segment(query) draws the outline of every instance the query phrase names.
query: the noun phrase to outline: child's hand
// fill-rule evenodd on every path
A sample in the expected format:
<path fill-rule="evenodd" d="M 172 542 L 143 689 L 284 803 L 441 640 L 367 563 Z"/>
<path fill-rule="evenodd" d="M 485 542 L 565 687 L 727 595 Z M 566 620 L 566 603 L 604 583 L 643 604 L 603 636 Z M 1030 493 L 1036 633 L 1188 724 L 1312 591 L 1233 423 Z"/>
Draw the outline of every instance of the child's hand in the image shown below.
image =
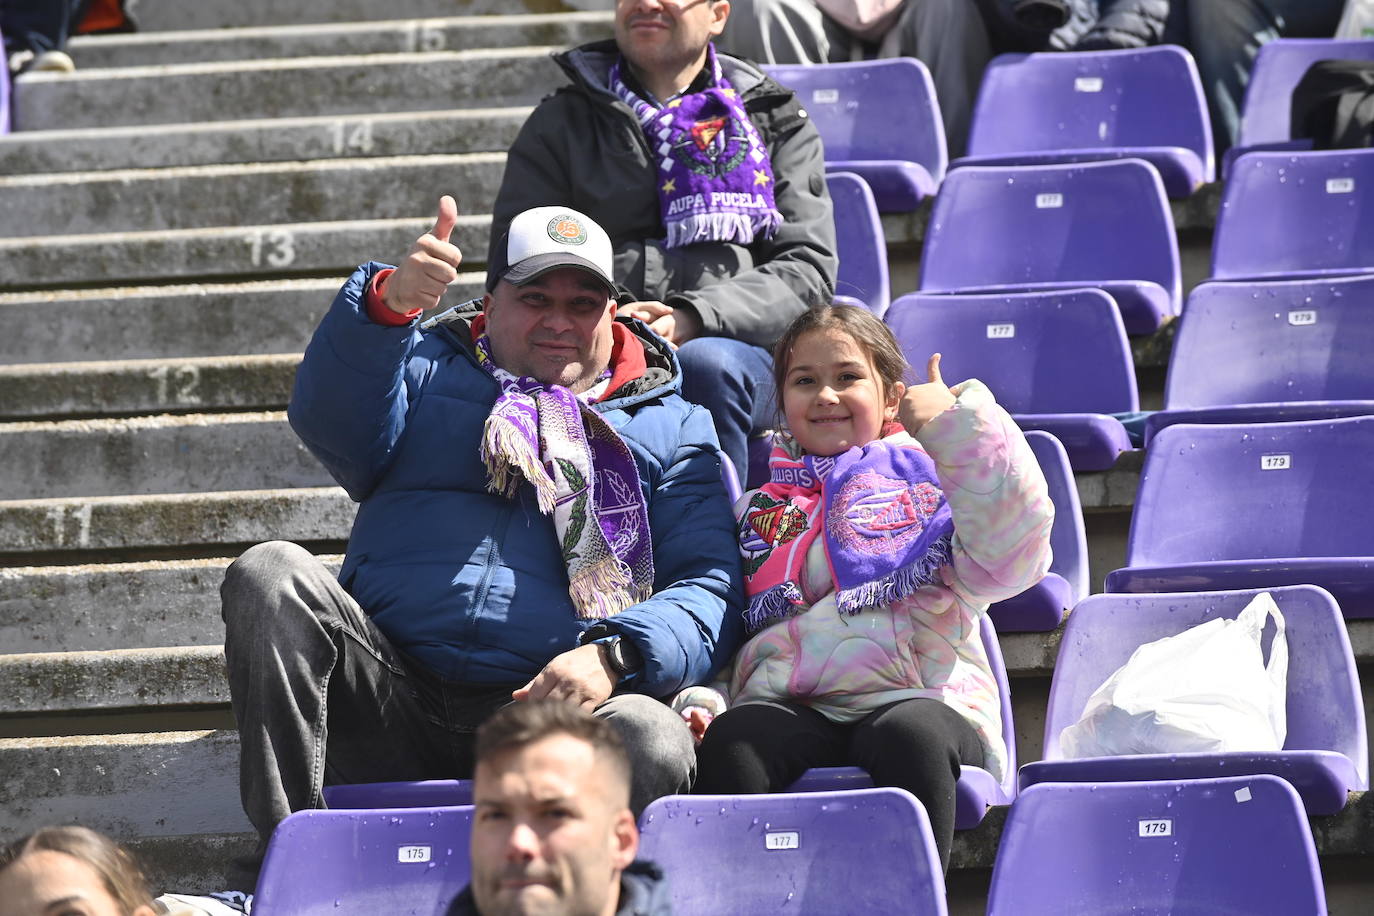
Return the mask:
<path fill-rule="evenodd" d="M 713 714 L 708 710 L 699 706 L 692 706 L 681 711 L 681 715 L 693 736 L 695 742 L 699 744 L 703 740 L 705 732 L 714 718 Z"/>
<path fill-rule="evenodd" d="M 931 419 L 955 404 L 956 400 L 954 393 L 942 380 L 939 369 L 941 354 L 935 353 L 929 359 L 927 373 L 929 379 L 927 383 L 913 385 L 907 388 L 898 405 L 898 417 L 906 431 L 913 436 Z"/>

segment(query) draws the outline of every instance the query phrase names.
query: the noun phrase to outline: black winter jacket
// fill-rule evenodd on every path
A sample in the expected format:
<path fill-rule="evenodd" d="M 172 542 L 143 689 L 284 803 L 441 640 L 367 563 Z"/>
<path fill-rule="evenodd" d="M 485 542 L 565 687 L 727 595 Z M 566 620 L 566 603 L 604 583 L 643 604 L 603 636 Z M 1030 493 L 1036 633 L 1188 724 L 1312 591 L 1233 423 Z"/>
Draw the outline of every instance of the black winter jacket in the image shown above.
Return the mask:
<path fill-rule="evenodd" d="M 644 134 L 631 109 L 607 87 L 607 73 L 620 52 L 609 39 L 554 55 L 572 82 L 536 106 L 509 151 L 504 177 L 494 206 L 491 239 L 493 249 L 515 215 L 530 207 L 565 204 L 590 216 L 606 230 L 615 248 L 615 278 L 632 298 L 690 307 L 701 316 L 704 335 L 725 336 L 769 348 L 793 319 L 813 303 L 830 301 L 837 267 L 833 213 L 824 178 L 821 137 L 792 92 L 772 81 L 751 63 L 720 54 L 721 66 L 769 151 L 775 179 L 775 201 L 785 221 L 771 239 L 758 238 L 749 246 L 723 242 L 698 243 L 673 249 L 664 248 L 665 231 L 656 187 L 657 167 Z"/>

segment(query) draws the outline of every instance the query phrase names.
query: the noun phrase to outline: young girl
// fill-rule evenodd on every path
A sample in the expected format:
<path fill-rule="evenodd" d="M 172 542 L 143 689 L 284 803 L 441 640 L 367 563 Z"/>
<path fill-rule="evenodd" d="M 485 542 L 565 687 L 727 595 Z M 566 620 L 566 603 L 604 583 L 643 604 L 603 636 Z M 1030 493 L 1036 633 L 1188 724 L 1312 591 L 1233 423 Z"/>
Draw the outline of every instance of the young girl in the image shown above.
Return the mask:
<path fill-rule="evenodd" d="M 997 687 L 979 637 L 979 620 L 991 603 L 1012 596 L 1039 580 L 1049 567 L 1052 510 L 1043 476 L 1021 432 L 983 384 L 970 380 L 950 389 L 940 378 L 938 353 L 928 361 L 929 382 L 908 388 L 900 381 L 907 366 L 897 343 L 882 322 L 860 307 L 821 307 L 794 321 L 774 350 L 779 403 L 791 436 L 780 437 L 770 460 L 771 483 L 744 496 L 737 510 L 746 581 L 748 640 L 735 659 L 729 685 L 731 707 L 712 721 L 701 742 L 695 792 L 706 794 L 781 792 L 810 767 L 858 765 L 879 785 L 905 788 L 922 801 L 929 815 L 942 863 L 947 868 L 960 764 L 983 766 L 1000 780 L 1006 764 Z M 706 718 L 692 714 L 698 731 Z"/>

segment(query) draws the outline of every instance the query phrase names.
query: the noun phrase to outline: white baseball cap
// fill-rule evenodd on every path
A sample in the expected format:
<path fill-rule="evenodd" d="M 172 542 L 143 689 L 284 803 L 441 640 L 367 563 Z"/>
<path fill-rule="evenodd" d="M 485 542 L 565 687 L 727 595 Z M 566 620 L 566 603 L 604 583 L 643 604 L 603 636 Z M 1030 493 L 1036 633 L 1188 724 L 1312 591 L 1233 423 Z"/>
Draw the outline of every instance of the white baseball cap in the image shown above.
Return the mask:
<path fill-rule="evenodd" d="M 618 290 L 612 278 L 613 257 L 610 239 L 600 226 L 584 214 L 565 206 L 544 206 L 523 211 L 514 218 L 494 253 L 488 274 L 488 291 L 494 289 L 497 281 L 503 279 L 515 285 L 523 285 L 552 270 L 564 267 L 576 267 L 586 270 L 603 282 L 612 298 Z"/>

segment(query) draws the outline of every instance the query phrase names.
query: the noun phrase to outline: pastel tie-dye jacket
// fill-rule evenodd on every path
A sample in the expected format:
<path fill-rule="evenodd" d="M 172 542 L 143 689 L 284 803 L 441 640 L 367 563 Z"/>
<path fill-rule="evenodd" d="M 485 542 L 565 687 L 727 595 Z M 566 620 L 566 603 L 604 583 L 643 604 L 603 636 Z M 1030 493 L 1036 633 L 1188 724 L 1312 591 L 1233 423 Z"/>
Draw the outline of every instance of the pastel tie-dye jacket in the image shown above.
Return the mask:
<path fill-rule="evenodd" d="M 991 604 L 1017 594 L 1038 581 L 1048 571 L 1053 510 L 1042 473 L 1022 433 L 983 384 L 973 379 L 954 388 L 956 404 L 920 429 L 919 443 L 934 460 L 954 517 L 953 562 L 940 570 L 940 584 L 927 585 L 900 601 L 850 616 L 839 613 L 821 538 L 809 550 L 802 589 L 810 605 L 796 616 L 774 623 L 750 638 L 735 659 L 729 685 L 731 705 L 768 700 L 801 700 L 836 722 L 852 722 L 891 702 L 911 698 L 936 698 L 963 714 L 975 728 L 986 748 L 985 768 L 1000 780 L 1006 769 L 1007 751 L 1002 737 L 999 694 L 979 636 L 980 618 Z"/>

